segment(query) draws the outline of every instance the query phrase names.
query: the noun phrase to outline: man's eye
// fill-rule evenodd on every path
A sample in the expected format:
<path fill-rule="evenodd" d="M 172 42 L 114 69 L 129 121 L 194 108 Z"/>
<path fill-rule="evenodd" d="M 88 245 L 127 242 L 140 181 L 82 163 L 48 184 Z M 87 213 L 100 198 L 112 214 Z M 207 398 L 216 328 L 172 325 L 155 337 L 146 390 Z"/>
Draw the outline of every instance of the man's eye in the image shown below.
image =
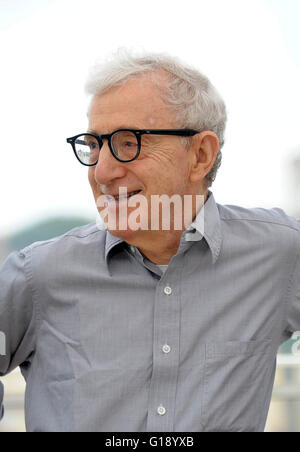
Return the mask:
<path fill-rule="evenodd" d="M 98 143 L 94 142 L 87 143 L 88 147 L 89 145 L 90 150 L 97 150 L 98 146 Z"/>
<path fill-rule="evenodd" d="M 124 145 L 130 147 L 135 146 L 138 144 L 136 142 L 126 141 L 124 144 Z"/>

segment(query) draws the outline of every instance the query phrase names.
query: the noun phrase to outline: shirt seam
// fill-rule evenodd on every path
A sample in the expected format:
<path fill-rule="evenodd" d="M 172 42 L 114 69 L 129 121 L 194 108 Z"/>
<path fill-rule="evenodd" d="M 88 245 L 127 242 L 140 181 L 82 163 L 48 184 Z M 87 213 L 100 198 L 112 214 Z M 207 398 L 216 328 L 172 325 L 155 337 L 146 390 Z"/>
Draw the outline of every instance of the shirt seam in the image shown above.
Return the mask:
<path fill-rule="evenodd" d="M 62 238 L 65 237 L 70 237 L 81 238 L 85 238 L 96 233 L 102 232 L 104 231 L 96 230 L 91 232 L 90 232 L 85 235 L 78 235 L 74 234 L 66 233 L 66 235 L 61 236 Z"/>
<path fill-rule="evenodd" d="M 36 352 L 37 338 L 38 333 L 40 324 L 41 323 L 40 306 L 38 299 L 36 295 L 36 291 L 34 287 L 34 280 L 32 264 L 32 258 L 33 258 L 32 254 L 33 250 L 31 248 L 28 255 L 24 254 L 25 258 L 25 263 L 24 267 L 26 280 L 27 280 L 29 289 L 30 289 L 32 295 L 32 299 L 34 307 L 34 339 L 35 337 L 34 344 L 34 352 Z"/>
<path fill-rule="evenodd" d="M 61 240 L 65 239 L 69 237 L 74 238 L 85 238 L 96 233 L 100 232 L 102 231 L 95 231 L 88 233 L 85 235 L 75 235 L 67 233 L 63 235 L 58 237 L 54 237 L 53 239 L 47 240 L 46 241 L 36 242 L 24 248 L 22 251 L 23 254 L 26 254 L 28 250 L 30 250 L 51 244 L 52 243 L 56 243 L 60 240 Z"/>
<path fill-rule="evenodd" d="M 272 224 L 279 226 L 281 226 L 286 227 L 295 231 L 300 232 L 300 226 L 298 230 L 297 227 L 294 227 L 290 225 L 273 221 L 267 220 L 256 219 L 242 218 L 224 218 L 220 216 L 220 219 L 223 221 L 241 221 L 258 222 Z"/>
<path fill-rule="evenodd" d="M 295 261 L 294 267 L 289 278 L 288 283 L 285 300 L 285 314 L 282 323 L 286 322 L 285 323 L 285 327 L 284 329 L 282 324 L 282 332 L 283 333 L 287 332 L 292 334 L 293 332 L 288 323 L 289 312 L 289 308 L 293 308 L 291 301 L 292 290 L 292 286 L 295 278 L 295 274 L 298 267 L 298 265 L 300 261 L 300 244 Z"/>

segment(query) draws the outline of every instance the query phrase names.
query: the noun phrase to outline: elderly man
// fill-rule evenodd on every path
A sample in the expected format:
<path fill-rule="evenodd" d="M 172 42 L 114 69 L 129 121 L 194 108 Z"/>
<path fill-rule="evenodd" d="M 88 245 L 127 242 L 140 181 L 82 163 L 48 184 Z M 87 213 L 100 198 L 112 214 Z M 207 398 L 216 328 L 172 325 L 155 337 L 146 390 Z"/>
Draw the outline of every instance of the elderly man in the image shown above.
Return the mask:
<path fill-rule="evenodd" d="M 278 346 L 300 328 L 300 223 L 280 210 L 250 209 L 216 204 L 210 188 L 220 164 L 227 111 L 218 93 L 205 76 L 172 58 L 160 55 L 131 56 L 127 55 L 94 68 L 86 85 L 91 97 L 88 130 L 68 139 L 79 162 L 88 167 L 88 178 L 103 222 L 75 229 L 58 238 L 34 244 L 9 256 L 0 273 L 0 329 L 5 335 L 6 353 L 0 357 L 0 376 L 20 366 L 27 383 L 26 396 L 26 422 L 28 431 L 146 431 L 150 432 L 263 431 L 272 391 Z"/>

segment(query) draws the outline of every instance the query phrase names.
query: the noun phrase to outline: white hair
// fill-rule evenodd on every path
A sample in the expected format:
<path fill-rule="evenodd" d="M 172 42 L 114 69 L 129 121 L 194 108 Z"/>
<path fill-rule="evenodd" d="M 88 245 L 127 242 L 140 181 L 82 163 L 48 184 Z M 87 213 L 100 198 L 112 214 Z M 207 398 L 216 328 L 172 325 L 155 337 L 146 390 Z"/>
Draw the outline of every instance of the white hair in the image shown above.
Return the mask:
<path fill-rule="evenodd" d="M 197 70 L 180 62 L 178 59 L 165 54 L 158 53 L 146 53 L 137 56 L 125 49 L 119 49 L 108 61 L 97 63 L 91 68 L 85 87 L 87 93 L 91 95 L 101 94 L 113 87 L 121 85 L 127 81 L 145 73 L 150 73 L 154 75 L 162 71 L 168 75 L 167 80 L 153 76 L 153 82 L 158 86 L 167 105 L 174 109 L 178 123 L 177 128 L 191 128 L 201 131 L 208 130 L 212 131 L 217 135 L 219 142 L 219 150 L 212 168 L 206 176 L 206 186 L 209 187 L 215 179 L 217 171 L 220 166 L 222 158 L 221 148 L 224 144 L 224 135 L 227 117 L 225 104 L 221 97 L 208 78 Z"/>

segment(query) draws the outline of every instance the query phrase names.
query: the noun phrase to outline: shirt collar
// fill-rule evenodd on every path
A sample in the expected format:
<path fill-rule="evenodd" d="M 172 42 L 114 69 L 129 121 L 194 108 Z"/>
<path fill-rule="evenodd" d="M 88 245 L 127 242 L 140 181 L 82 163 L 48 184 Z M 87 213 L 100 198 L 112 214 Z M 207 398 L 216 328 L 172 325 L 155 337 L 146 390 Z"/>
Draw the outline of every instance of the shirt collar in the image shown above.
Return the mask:
<path fill-rule="evenodd" d="M 194 221 L 188 229 L 184 232 L 186 241 L 199 241 L 205 239 L 209 247 L 212 254 L 213 263 L 214 265 L 219 256 L 222 242 L 221 225 L 219 211 L 212 192 L 208 189 L 208 197 L 204 205 L 200 210 L 197 215 Z"/>
<path fill-rule="evenodd" d="M 222 242 L 221 225 L 218 208 L 212 192 L 208 189 L 208 197 L 205 203 L 198 213 L 194 221 L 187 230 L 183 232 L 182 238 L 186 241 L 199 241 L 204 238 L 206 241 L 212 254 L 212 260 L 214 265 L 219 256 Z M 119 237 L 111 235 L 109 231 L 106 231 L 105 256 L 106 263 L 111 250 L 121 243 L 127 243 Z"/>

